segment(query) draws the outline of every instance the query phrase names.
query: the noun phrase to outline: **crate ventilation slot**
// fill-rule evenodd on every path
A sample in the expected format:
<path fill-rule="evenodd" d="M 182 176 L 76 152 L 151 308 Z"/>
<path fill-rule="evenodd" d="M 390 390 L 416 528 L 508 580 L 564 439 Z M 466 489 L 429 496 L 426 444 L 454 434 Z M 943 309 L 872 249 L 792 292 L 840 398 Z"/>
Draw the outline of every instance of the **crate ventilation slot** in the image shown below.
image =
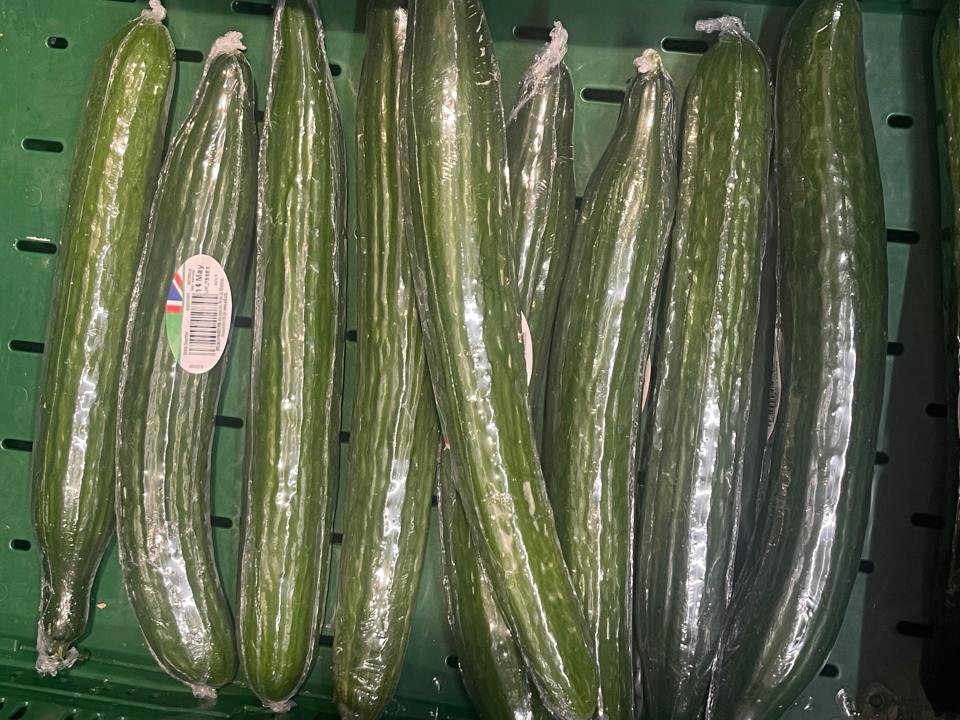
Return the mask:
<path fill-rule="evenodd" d="M 904 351 L 904 347 L 902 343 L 896 342 L 888 342 L 887 347 L 887 355 L 895 357 L 902 355 Z"/>
<path fill-rule="evenodd" d="M 709 47 L 709 44 L 705 40 L 694 38 L 664 37 L 661 41 L 661 49 L 665 52 L 692 54 L 704 54 Z"/>
<path fill-rule="evenodd" d="M 458 656 L 454 655 L 450 655 L 445 658 L 445 664 L 451 668 L 459 670 L 461 666 Z"/>
<path fill-rule="evenodd" d="M 332 77 L 339 77 L 342 73 L 342 66 L 338 64 L 334 63 L 330 63 L 329 66 Z"/>
<path fill-rule="evenodd" d="M 215 516 L 211 516 L 211 525 L 214 527 L 228 529 L 233 527 L 233 523 L 232 519 L 227 517 L 213 515 Z"/>
<path fill-rule="evenodd" d="M 935 418 L 946 418 L 948 415 L 948 405 L 941 403 L 929 403 L 925 409 L 925 413 L 929 416 Z"/>
<path fill-rule="evenodd" d="M 222 415 L 215 415 L 214 422 L 215 427 L 222 427 L 238 429 L 244 427 L 244 421 L 242 418 Z"/>
<path fill-rule="evenodd" d="M 819 674 L 821 677 L 830 678 L 835 678 L 839 677 L 840 671 L 838 667 L 830 663 L 826 663 L 820 671 Z"/>
<path fill-rule="evenodd" d="M 237 13 L 268 16 L 272 15 L 273 9 L 273 5 L 269 3 L 265 3 L 251 2 L 243 0 L 234 0 L 231 4 L 232 10 Z"/>
<path fill-rule="evenodd" d="M 37 238 L 25 238 L 16 241 L 15 246 L 18 251 L 25 252 L 43 254 L 54 254 L 58 251 L 56 244 L 48 240 Z"/>
<path fill-rule="evenodd" d="M 431 506 L 436 508 L 439 504 L 439 499 L 438 495 L 434 494 L 431 497 Z"/>
<path fill-rule="evenodd" d="M 330 541 L 332 545 L 342 545 L 343 539 L 343 532 L 332 532 Z"/>
<path fill-rule="evenodd" d="M 358 338 L 358 333 L 356 329 L 346 331 L 346 340 L 349 342 L 357 342 Z"/>
<path fill-rule="evenodd" d="M 881 466 L 889 464 L 889 455 L 884 452 L 877 452 L 875 456 L 875 464 Z"/>
<path fill-rule="evenodd" d="M 908 621 L 901 621 L 896 624 L 896 630 L 899 634 L 911 637 L 922 638 L 926 639 L 932 637 L 932 627 L 927 624 Z"/>
<path fill-rule="evenodd" d="M 21 145 L 25 150 L 38 152 L 59 153 L 63 151 L 64 147 L 63 143 L 58 141 L 39 138 L 23 138 Z"/>
<path fill-rule="evenodd" d="M 247 316 L 236 316 L 234 320 L 234 326 L 238 328 L 251 328 L 253 323 L 251 317 Z"/>
<path fill-rule="evenodd" d="M 7 717 L 11 720 L 18 720 L 26 715 L 29 708 L 30 707 L 26 705 L 22 705 Z"/>
<path fill-rule="evenodd" d="M 522 40 L 528 40 L 542 42 L 548 42 L 551 38 L 550 36 L 551 28 L 542 26 L 524 25 L 518 25 L 513 28 L 513 34 L 515 38 Z"/>
<path fill-rule="evenodd" d="M 887 241 L 891 243 L 913 245 L 919 243 L 919 233 L 911 230 L 895 229 L 891 229 L 887 228 Z"/>
<path fill-rule="evenodd" d="M 46 39 L 46 44 L 49 48 L 61 50 L 67 48 L 69 44 L 68 40 L 66 38 L 59 36 L 51 36 Z"/>
<path fill-rule="evenodd" d="M 14 351 L 36 354 L 42 354 L 44 349 L 44 344 L 39 342 L 14 339 L 9 342 L 9 348 Z"/>
<path fill-rule="evenodd" d="M 581 210 L 583 202 L 583 196 L 576 196 L 574 206 L 575 206 L 575 210 L 579 212 Z"/>
<path fill-rule="evenodd" d="M 30 541 L 25 539 L 20 538 L 16 538 L 10 541 L 10 548 L 17 551 L 28 551 L 32 548 Z"/>
<path fill-rule="evenodd" d="M 583 101 L 613 104 L 622 104 L 625 95 L 624 91 L 614 89 L 586 87 L 582 90 L 580 94 Z"/>
<path fill-rule="evenodd" d="M 939 530 L 943 528 L 945 524 L 945 520 L 943 516 L 929 513 L 913 513 L 910 518 L 911 524 L 917 527 Z"/>
<path fill-rule="evenodd" d="M 913 126 L 914 120 L 912 116 L 906 114 L 896 113 L 892 113 L 887 116 L 887 123 L 891 128 L 902 129 L 907 129 Z"/>
<path fill-rule="evenodd" d="M 203 62 L 204 57 L 201 51 L 189 49 L 178 49 L 175 50 L 175 60 L 177 61 L 193 63 L 199 63 Z"/>
<path fill-rule="evenodd" d="M 322 647 L 333 647 L 333 643 L 334 639 L 333 636 L 327 635 L 320 635 L 318 638 L 318 645 Z"/>
<path fill-rule="evenodd" d="M 863 574 L 872 574 L 875 570 L 875 564 L 872 560 L 862 559 L 859 564 L 858 571 Z"/>
<path fill-rule="evenodd" d="M 341 430 L 339 434 L 339 443 L 350 443 L 350 432 L 348 431 Z"/>
<path fill-rule="evenodd" d="M 9 450 L 25 452 L 32 452 L 32 441 L 12 438 L 4 438 L 0 443 L 0 447 L 5 450 Z"/>

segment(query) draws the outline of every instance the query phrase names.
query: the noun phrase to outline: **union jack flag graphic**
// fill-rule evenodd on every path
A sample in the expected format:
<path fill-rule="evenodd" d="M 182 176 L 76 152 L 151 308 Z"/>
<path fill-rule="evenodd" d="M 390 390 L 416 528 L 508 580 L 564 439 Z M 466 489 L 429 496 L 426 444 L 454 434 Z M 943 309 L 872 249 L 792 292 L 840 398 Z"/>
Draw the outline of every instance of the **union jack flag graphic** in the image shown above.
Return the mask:
<path fill-rule="evenodd" d="M 178 271 L 173 277 L 169 286 L 168 295 L 166 303 L 166 313 L 181 313 L 183 304 L 183 288 L 181 275 Z"/>

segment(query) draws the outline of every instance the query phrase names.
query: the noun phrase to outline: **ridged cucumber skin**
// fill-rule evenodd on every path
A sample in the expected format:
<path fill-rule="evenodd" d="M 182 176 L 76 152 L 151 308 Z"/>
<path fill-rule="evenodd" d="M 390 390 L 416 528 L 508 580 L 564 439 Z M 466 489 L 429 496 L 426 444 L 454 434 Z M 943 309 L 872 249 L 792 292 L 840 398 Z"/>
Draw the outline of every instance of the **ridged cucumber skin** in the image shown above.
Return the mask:
<path fill-rule="evenodd" d="M 274 9 L 273 58 L 259 162 L 259 184 L 251 389 L 247 431 L 246 497 L 243 515 L 237 629 L 240 658 L 247 683 L 269 709 L 281 713 L 307 676 L 314 658 L 326 595 L 331 551 L 330 539 L 339 468 L 339 435 L 345 324 L 346 181 L 344 147 L 339 108 L 324 47 L 323 29 L 313 0 L 280 0 Z"/>
<path fill-rule="evenodd" d="M 61 240 L 63 260 L 59 269 L 48 332 L 33 453 L 33 521 L 42 563 L 41 596 L 38 622 L 38 672 L 54 674 L 77 659 L 73 644 L 85 633 L 92 587 L 101 558 L 114 532 L 114 424 L 124 334 L 137 260 L 159 171 L 175 69 L 173 44 L 165 27 L 156 19 L 143 15 L 124 26 L 109 42 L 97 60 L 83 111 Z"/>
<path fill-rule="evenodd" d="M 225 359 L 205 374 L 189 374 L 179 367 L 164 334 L 164 308 L 171 277 L 186 259 L 202 252 L 221 263 L 235 296 L 240 292 L 248 262 L 256 209 L 257 145 L 251 70 L 245 57 L 236 51 L 209 58 L 194 102 L 166 156 L 137 273 L 124 354 L 117 429 L 117 537 L 125 587 L 148 646 L 166 672 L 192 687 L 198 697 L 214 697 L 213 689 L 232 680 L 236 665 L 232 621 L 214 562 L 209 507 L 210 464 L 213 429 Z"/>
<path fill-rule="evenodd" d="M 533 689 L 514 637 L 493 593 L 490 577 L 477 556 L 476 544 L 470 536 L 469 523 L 457 495 L 453 477 L 454 469 L 449 448 L 444 448 L 441 455 L 438 489 L 441 536 L 441 557 L 450 625 L 464 683 L 475 710 L 482 720 L 550 720 Z"/>
<path fill-rule="evenodd" d="M 527 395 L 510 212 L 503 114 L 500 99 L 499 72 L 483 10 L 477 0 L 414 0 L 411 4 L 404 77 L 413 240 L 410 244 L 417 303 L 423 327 L 427 359 L 443 428 L 453 452 L 457 490 L 498 598 L 546 708 L 561 718 L 588 718 L 594 713 L 597 669 L 586 640 L 584 621 L 561 553 L 539 463 Z"/>
<path fill-rule="evenodd" d="M 557 300 L 572 236 L 575 193 L 573 170 L 573 90 L 569 72 L 562 62 L 547 71 L 527 98 L 522 83 L 517 103 L 506 129 L 512 208 L 516 233 L 513 250 L 517 259 L 521 307 L 527 319 L 533 347 L 533 368 L 530 380 L 531 409 L 538 435 L 542 421 L 542 404 Z M 441 505 L 442 558 L 449 613 L 463 681 L 481 718 L 546 718 L 546 713 L 533 690 L 509 626 L 494 597 L 488 574 L 480 562 L 474 543 L 470 540 L 468 521 L 454 489 L 449 448 L 443 454 L 440 482 L 447 489 Z"/>
<path fill-rule="evenodd" d="M 732 588 L 743 467 L 750 434 L 751 385 L 758 317 L 770 153 L 772 101 L 767 67 L 759 48 L 741 31 L 722 31 L 718 42 L 701 59 L 687 89 L 684 105 L 677 212 L 671 245 L 671 260 L 663 298 L 665 319 L 656 354 L 657 383 L 653 394 L 650 436 L 646 445 L 643 499 L 638 529 L 636 617 L 646 716 L 666 720 L 697 720 L 701 714 Z"/>
<path fill-rule="evenodd" d="M 514 251 L 517 262 L 520 305 L 529 326 L 533 353 L 533 370 L 529 380 L 531 409 L 538 442 L 542 431 L 545 388 L 558 300 L 576 219 L 573 155 L 573 87 L 568 68 L 561 62 L 547 72 L 537 85 L 537 90 L 522 106 L 516 107 L 506 129 L 511 205 L 514 221 Z"/>
<path fill-rule="evenodd" d="M 935 590 L 933 635 L 925 650 L 923 664 L 924 688 L 933 708 L 939 713 L 960 710 L 960 700 L 956 693 L 956 668 L 960 663 L 960 505 L 958 501 L 958 453 L 955 437 L 951 437 L 949 447 L 944 505 L 952 511 L 942 533 Z M 947 385 L 949 396 L 956 402 L 960 379 L 958 375 L 958 352 L 960 348 L 960 321 L 957 302 L 958 274 L 960 270 L 960 37 L 960 19 L 956 0 L 945 3 L 938 22 L 935 49 L 935 60 L 940 79 L 939 105 L 943 108 L 947 174 L 941 181 L 948 182 L 951 193 L 953 224 L 951 243 L 944 253 L 944 293 L 946 344 L 949 356 Z M 955 421 L 948 426 L 956 432 Z"/>
<path fill-rule="evenodd" d="M 869 510 L 877 431 L 883 392 L 886 339 L 887 278 L 882 186 L 865 84 L 860 8 L 856 0 L 807 0 L 796 12 L 785 31 L 777 72 L 776 116 L 780 227 L 778 309 L 779 363 L 782 391 L 771 452 L 769 475 L 761 486 L 761 526 L 743 577 L 735 591 L 711 687 L 707 716 L 716 720 L 771 720 L 779 718 L 819 671 L 838 634 L 857 572 Z"/>
<path fill-rule="evenodd" d="M 428 533 L 431 498 L 437 468 L 439 440 L 435 407 L 424 355 L 423 339 L 411 281 L 407 247 L 409 226 L 403 192 L 400 85 L 408 13 L 397 0 L 373 0 L 366 14 L 367 47 L 357 93 L 357 118 L 358 368 L 351 437 L 334 649 L 335 694 L 342 718 L 377 719 L 397 688 L 410 630 Z"/>
<path fill-rule="evenodd" d="M 656 53 L 648 52 L 642 60 L 648 65 L 629 82 L 617 128 L 586 189 L 568 270 L 564 278 L 547 385 L 543 459 L 544 472 L 563 551 L 587 620 L 591 644 L 599 664 L 598 718 L 622 719 L 634 717 L 634 688 L 632 646 L 633 545 L 637 471 L 636 456 L 643 377 L 653 338 L 657 299 L 675 209 L 677 127 L 674 86 Z"/>

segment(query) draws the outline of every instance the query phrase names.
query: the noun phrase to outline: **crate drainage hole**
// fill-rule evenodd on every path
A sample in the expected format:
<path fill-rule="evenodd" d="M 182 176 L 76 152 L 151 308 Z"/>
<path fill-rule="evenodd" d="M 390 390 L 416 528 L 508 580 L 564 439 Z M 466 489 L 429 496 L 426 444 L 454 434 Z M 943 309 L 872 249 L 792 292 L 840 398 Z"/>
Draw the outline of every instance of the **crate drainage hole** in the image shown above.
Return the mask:
<path fill-rule="evenodd" d="M 0 441 L 0 449 L 27 452 L 32 452 L 32 441 L 13 438 L 5 438 Z"/>
<path fill-rule="evenodd" d="M 26 715 L 28 709 L 29 709 L 27 705 L 22 705 L 7 717 L 11 720 L 18 720 Z"/>
<path fill-rule="evenodd" d="M 68 40 L 66 38 L 59 36 L 51 36 L 46 39 L 46 44 L 49 48 L 61 50 L 67 48 L 69 44 Z"/>
<path fill-rule="evenodd" d="M 826 663 L 818 674 L 822 677 L 831 678 L 837 678 L 841 672 L 837 666 L 830 663 Z"/>
<path fill-rule="evenodd" d="M 897 342 L 888 342 L 887 347 L 887 355 L 889 356 L 896 357 L 902 355 L 904 351 L 904 344 Z"/>
<path fill-rule="evenodd" d="M 247 316 L 236 316 L 234 322 L 234 326 L 238 328 L 252 328 L 252 318 Z"/>
<path fill-rule="evenodd" d="M 211 525 L 215 527 L 228 529 L 233 527 L 233 522 L 230 518 L 222 516 L 211 516 Z"/>
<path fill-rule="evenodd" d="M 915 513 L 910 516 L 910 523 L 917 527 L 939 530 L 943 528 L 945 524 L 945 519 L 943 516 L 929 513 Z"/>
<path fill-rule="evenodd" d="M 515 38 L 522 40 L 528 40 L 542 42 L 547 42 L 551 40 L 550 36 L 551 28 L 542 26 L 524 25 L 518 25 L 513 28 L 513 34 Z"/>
<path fill-rule="evenodd" d="M 453 669 L 460 670 L 461 666 L 458 656 L 454 655 L 450 655 L 445 658 L 445 664 Z"/>
<path fill-rule="evenodd" d="M 58 141 L 38 138 L 24 138 L 21 143 L 22 148 L 26 150 L 31 151 L 54 153 L 61 153 L 64 148 L 63 143 Z"/>
<path fill-rule="evenodd" d="M 346 340 L 349 342 L 357 342 L 358 336 L 357 330 L 353 329 L 346 332 Z"/>
<path fill-rule="evenodd" d="M 204 57 L 201 51 L 189 49 L 178 49 L 175 50 L 175 60 L 177 61 L 193 63 L 199 63 L 203 62 Z"/>
<path fill-rule="evenodd" d="M 25 539 L 16 538 L 11 541 L 9 545 L 12 550 L 23 551 L 29 551 L 31 548 L 31 542 Z"/>
<path fill-rule="evenodd" d="M 31 253 L 46 254 L 54 254 L 58 251 L 56 244 L 49 240 L 38 238 L 29 237 L 16 241 L 15 246 L 18 251 Z"/>
<path fill-rule="evenodd" d="M 624 91 L 613 89 L 587 87 L 582 90 L 580 94 L 583 101 L 613 104 L 622 104 L 625 95 Z"/>
<path fill-rule="evenodd" d="M 330 542 L 334 545 L 342 545 L 343 539 L 343 532 L 332 532 Z"/>
<path fill-rule="evenodd" d="M 244 426 L 244 421 L 242 418 L 222 415 L 216 415 L 214 419 L 214 425 L 217 427 L 222 427 L 239 429 Z"/>
<path fill-rule="evenodd" d="M 232 9 L 235 13 L 261 15 L 267 16 L 272 15 L 273 9 L 272 4 L 268 3 L 249 2 L 244 0 L 234 0 L 231 4 Z"/>
<path fill-rule="evenodd" d="M 887 122 L 888 126 L 898 129 L 907 129 L 913 126 L 914 122 L 913 117 L 906 114 L 892 113 L 887 116 Z"/>
<path fill-rule="evenodd" d="M 872 574 L 875 570 L 875 564 L 872 560 L 862 559 L 859 564 L 859 572 L 863 574 Z"/>
<path fill-rule="evenodd" d="M 666 52 L 693 54 L 703 54 L 709 48 L 709 44 L 705 40 L 693 38 L 665 37 L 661 41 L 661 49 Z"/>
<path fill-rule="evenodd" d="M 876 453 L 875 458 L 875 464 L 881 466 L 887 465 L 889 462 L 889 455 L 886 453 L 881 451 Z"/>
<path fill-rule="evenodd" d="M 896 229 L 888 228 L 886 232 L 887 242 L 892 243 L 913 245 L 919 243 L 919 233 L 912 230 Z"/>
<path fill-rule="evenodd" d="M 37 354 L 42 354 L 44 349 L 44 344 L 39 342 L 20 340 L 11 340 L 7 346 L 12 350 L 18 352 L 23 352 Z"/>

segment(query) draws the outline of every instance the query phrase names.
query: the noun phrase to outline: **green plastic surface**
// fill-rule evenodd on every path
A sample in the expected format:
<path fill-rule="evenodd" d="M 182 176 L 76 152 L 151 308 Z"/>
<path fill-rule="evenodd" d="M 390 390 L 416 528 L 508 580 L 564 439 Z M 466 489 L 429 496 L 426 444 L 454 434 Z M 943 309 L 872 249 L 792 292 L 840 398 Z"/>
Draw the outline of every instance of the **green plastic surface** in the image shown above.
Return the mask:
<path fill-rule="evenodd" d="M 0 271 L 0 285 L 8 308 L 0 316 L 0 717 L 50 719 L 192 717 L 266 717 L 253 695 L 239 682 L 223 690 L 216 706 L 201 707 L 189 692 L 158 669 L 146 649 L 121 585 L 115 547 L 107 553 L 95 591 L 91 633 L 78 644 L 86 660 L 58 678 L 41 679 L 33 672 L 39 561 L 31 528 L 29 451 L 52 278 L 80 110 L 95 58 L 108 38 L 146 3 L 119 0 L 0 0 Z M 868 84 L 883 174 L 888 228 L 917 234 L 893 236 L 890 246 L 890 341 L 906 344 L 888 356 L 888 387 L 879 447 L 886 454 L 908 432 L 928 438 L 931 454 L 942 453 L 943 430 L 921 423 L 927 403 L 943 403 L 942 360 L 913 355 L 906 339 L 939 333 L 939 199 L 929 46 L 940 0 L 863 0 Z M 570 31 L 569 66 L 577 94 L 575 141 L 577 185 L 580 192 L 610 137 L 618 114 L 618 94 L 632 71 L 632 59 L 646 46 L 662 47 L 666 65 L 682 90 L 708 40 L 693 31 L 694 20 L 721 14 L 739 14 L 772 61 L 781 30 L 797 1 L 723 2 L 701 0 L 485 0 L 503 75 L 504 96 L 509 105 L 520 76 L 540 47 L 552 19 L 561 19 Z M 885 576 L 885 558 L 912 546 L 908 528 L 875 525 L 864 555 L 873 574 L 860 576 L 841 636 L 825 670 L 788 715 L 789 720 L 830 720 L 841 715 L 835 697 L 840 688 L 859 699 L 887 666 L 886 687 L 896 687 L 899 658 L 861 656 L 861 646 L 882 657 L 898 644 L 884 641 L 896 620 L 923 621 L 882 612 L 893 577 Z M 418 607 L 399 689 L 385 716 L 397 718 L 473 718 L 452 658 L 440 585 L 435 511 Z M 168 26 L 180 52 L 172 124 L 179 126 L 199 79 L 203 55 L 215 37 L 232 28 L 243 32 L 258 84 L 258 108 L 262 108 L 269 63 L 269 5 L 229 0 L 167 0 Z M 234 597 L 249 345 L 249 302 L 244 302 L 234 332 L 214 454 L 214 540 L 222 576 L 232 603 Z M 352 166 L 354 90 L 362 59 L 363 0 L 320 0 Z M 330 642 L 333 602 L 328 603 L 319 658 L 291 718 L 333 717 Z M 875 506 L 884 507 L 884 486 L 895 478 L 931 489 L 939 480 L 935 456 L 916 475 L 894 463 L 878 465 Z M 356 335 L 348 332 L 342 440 L 349 443 Z M 355 328 L 354 280 L 351 276 L 347 328 Z M 335 586 L 341 513 L 335 525 L 332 582 Z M 898 656 L 913 657 L 911 645 Z"/>

